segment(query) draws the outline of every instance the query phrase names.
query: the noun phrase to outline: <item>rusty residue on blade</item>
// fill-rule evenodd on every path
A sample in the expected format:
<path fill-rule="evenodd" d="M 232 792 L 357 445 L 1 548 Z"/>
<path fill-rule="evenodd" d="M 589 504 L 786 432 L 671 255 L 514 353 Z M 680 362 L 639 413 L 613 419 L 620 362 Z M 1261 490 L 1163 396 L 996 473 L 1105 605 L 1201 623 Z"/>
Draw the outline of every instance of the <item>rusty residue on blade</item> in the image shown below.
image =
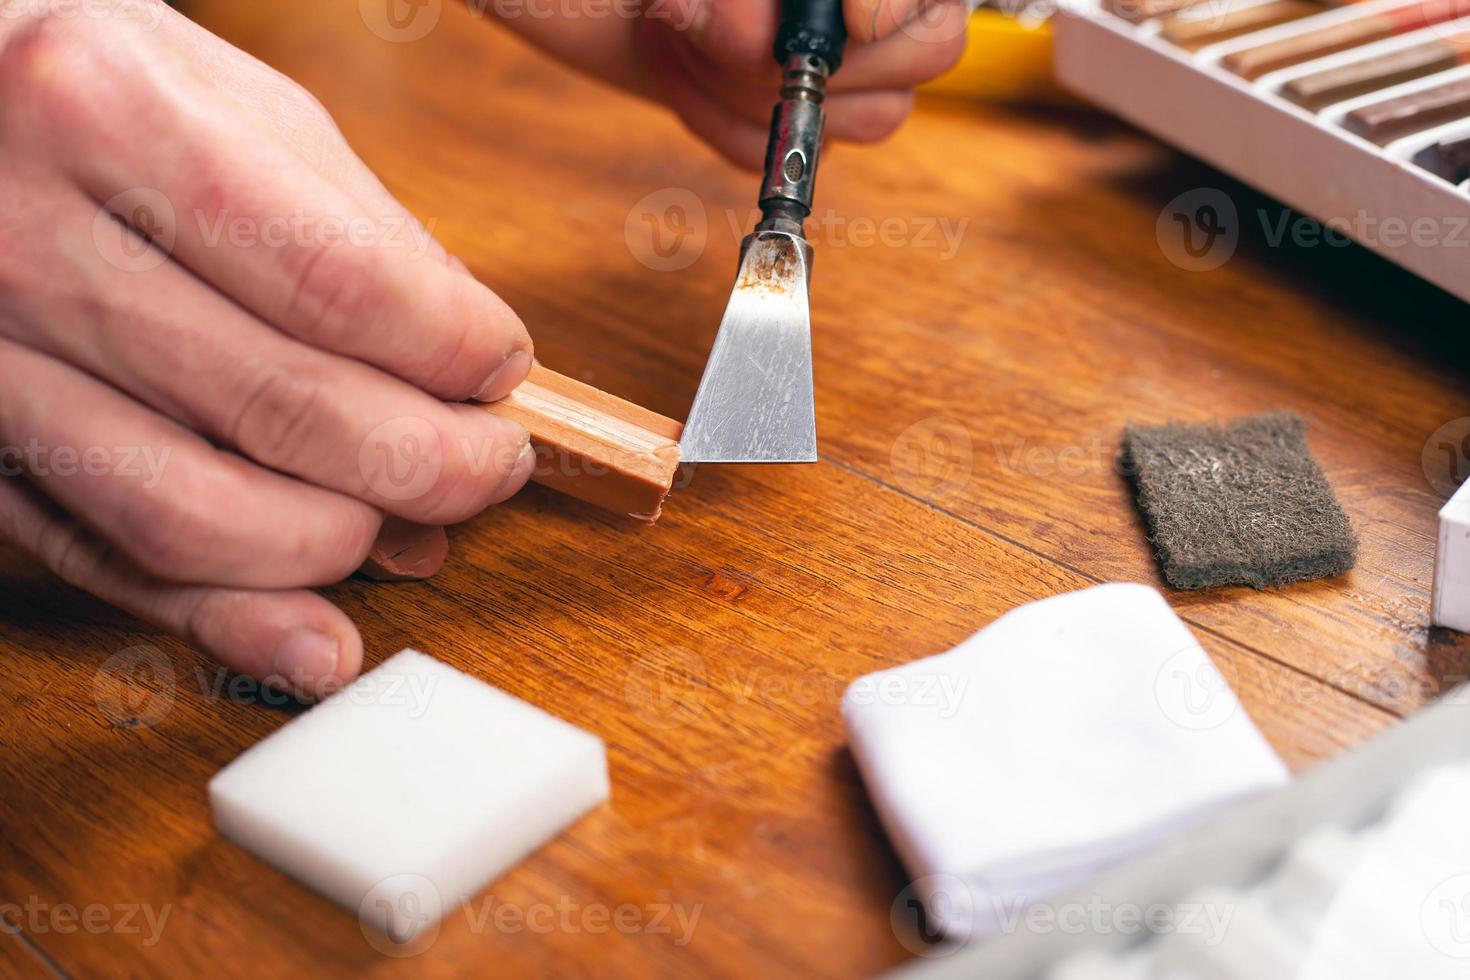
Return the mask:
<path fill-rule="evenodd" d="M 757 244 L 757 253 L 736 284 L 736 290 L 762 288 L 779 293 L 786 292 L 785 282 L 799 272 L 795 243 L 789 238 L 783 235 L 763 240 Z M 773 242 L 775 247 L 766 247 L 766 242 Z"/>

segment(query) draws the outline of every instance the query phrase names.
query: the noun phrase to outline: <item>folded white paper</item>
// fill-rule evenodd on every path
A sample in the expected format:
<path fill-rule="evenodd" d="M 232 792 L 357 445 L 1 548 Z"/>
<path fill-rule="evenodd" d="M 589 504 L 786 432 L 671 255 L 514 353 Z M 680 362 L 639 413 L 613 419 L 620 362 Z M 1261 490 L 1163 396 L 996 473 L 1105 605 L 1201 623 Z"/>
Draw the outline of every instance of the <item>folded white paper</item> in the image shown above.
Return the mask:
<path fill-rule="evenodd" d="M 1126 858 L 1196 825 L 1221 807 L 1286 783 L 1289 775 L 1198 642 L 1155 590 L 1142 585 L 1112 583 L 1018 607 L 949 652 L 857 679 L 844 695 L 842 711 L 851 747 L 880 819 L 910 875 L 932 925 L 958 938 L 1003 929 L 1025 905 L 1066 891 Z"/>

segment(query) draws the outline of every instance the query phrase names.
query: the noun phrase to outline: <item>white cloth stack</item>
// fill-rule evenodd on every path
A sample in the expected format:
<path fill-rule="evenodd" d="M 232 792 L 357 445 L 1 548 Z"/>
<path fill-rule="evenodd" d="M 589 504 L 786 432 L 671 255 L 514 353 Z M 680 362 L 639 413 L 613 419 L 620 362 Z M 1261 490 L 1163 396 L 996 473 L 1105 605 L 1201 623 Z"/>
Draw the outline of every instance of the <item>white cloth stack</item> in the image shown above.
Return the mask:
<path fill-rule="evenodd" d="M 845 693 L 842 709 L 849 742 L 881 821 L 910 875 L 931 924 L 958 940 L 994 932 L 1026 905 L 1064 892 L 1131 856 L 1190 829 L 1225 806 L 1288 782 L 1289 774 L 1242 708 L 1217 668 L 1156 590 L 1139 584 L 1108 584 L 1028 604 L 1013 610 L 949 652 L 860 678 Z"/>

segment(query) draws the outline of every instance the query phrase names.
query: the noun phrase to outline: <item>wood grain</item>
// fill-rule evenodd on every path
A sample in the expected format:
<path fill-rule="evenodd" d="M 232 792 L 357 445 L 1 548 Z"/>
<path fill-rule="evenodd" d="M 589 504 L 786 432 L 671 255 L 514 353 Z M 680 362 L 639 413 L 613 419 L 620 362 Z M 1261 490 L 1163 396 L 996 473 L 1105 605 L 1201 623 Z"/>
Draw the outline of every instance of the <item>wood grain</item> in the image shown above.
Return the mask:
<path fill-rule="evenodd" d="M 1467 642 L 1427 626 L 1436 507 L 1420 456 L 1439 426 L 1469 414 L 1470 341 L 1438 327 L 1461 320 L 1464 307 L 1359 249 L 1271 244 L 1279 206 L 1126 130 L 1086 114 L 1035 114 L 928 101 L 898 138 L 878 150 L 838 148 L 825 159 L 814 227 L 813 310 L 821 465 L 702 468 L 649 529 L 537 488 L 455 530 L 447 566 L 430 582 L 385 585 L 354 580 L 328 592 L 360 624 L 372 664 L 410 643 L 591 729 L 609 743 L 614 799 L 451 916 L 427 953 L 399 960 L 373 950 L 352 918 L 213 834 L 203 791 L 208 776 L 292 715 L 175 642 L 59 584 L 11 553 L 0 558 L 0 898 L 168 908 L 161 941 L 122 931 L 28 937 L 71 975 L 638 975 L 868 975 L 907 957 L 888 920 L 903 883 L 844 746 L 836 702 L 853 677 L 948 647 L 1018 603 L 1108 579 L 1161 583 L 1113 456 L 1124 422 L 1217 418 L 1287 407 L 1310 419 L 1309 439 L 1363 539 L 1359 569 L 1339 579 L 1278 590 L 1170 594 L 1273 745 L 1296 771 L 1359 742 L 1467 672 Z M 686 413 L 729 290 L 758 178 L 730 170 L 662 113 L 553 67 L 468 11 L 446 4 L 438 29 L 414 44 L 388 44 L 367 31 L 352 0 L 198 4 L 203 23 L 309 85 L 388 186 L 526 319 L 545 363 L 673 419 Z M 1177 194 L 1203 186 L 1224 189 L 1242 217 L 1235 258 L 1208 274 L 1170 264 L 1154 232 L 1160 209 Z M 692 200 L 704 214 L 684 241 L 658 219 Z M 495 916 L 500 907 L 557 918 L 549 931 Z M 596 911 L 623 907 L 635 927 L 596 931 Z M 675 913 L 695 922 L 683 943 Z M 684 245 L 688 265 L 665 268 Z"/>

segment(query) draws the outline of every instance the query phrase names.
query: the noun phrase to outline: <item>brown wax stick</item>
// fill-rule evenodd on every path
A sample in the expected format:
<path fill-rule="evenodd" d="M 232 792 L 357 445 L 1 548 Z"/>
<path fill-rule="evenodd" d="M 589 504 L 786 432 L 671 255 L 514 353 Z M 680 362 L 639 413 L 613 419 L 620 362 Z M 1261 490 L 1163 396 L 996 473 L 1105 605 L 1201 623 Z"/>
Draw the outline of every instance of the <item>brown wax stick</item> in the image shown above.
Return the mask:
<path fill-rule="evenodd" d="M 529 431 L 538 459 L 531 480 L 602 508 L 649 522 L 656 521 L 678 471 L 682 424 L 537 365 L 533 366 L 525 382 L 503 400 L 483 406 L 494 414 L 519 422 Z"/>
<path fill-rule="evenodd" d="M 1447 122 L 1470 115 L 1470 79 L 1460 79 L 1413 93 L 1363 106 L 1348 113 L 1343 124 L 1348 130 L 1373 142 L 1383 145 L 1403 136 Z"/>
<path fill-rule="evenodd" d="M 1165 20 L 1160 31 L 1161 38 L 1192 51 L 1204 46 L 1322 12 L 1322 5 L 1304 0 L 1272 0 L 1270 2 L 1244 7 L 1231 8 L 1218 2 L 1204 3 L 1187 9 Z"/>
<path fill-rule="evenodd" d="M 1470 53 L 1470 34 L 1462 34 L 1319 71 L 1293 79 L 1282 85 L 1281 94 L 1292 102 L 1314 111 L 1342 101 L 1445 70 L 1465 62 Z"/>
<path fill-rule="evenodd" d="M 1404 5 L 1377 13 L 1359 16 L 1299 34 L 1247 48 L 1225 56 L 1220 61 L 1227 69 L 1251 81 L 1270 72 L 1295 65 L 1470 14 L 1470 4 L 1465 0 L 1414 0 Z"/>
<path fill-rule="evenodd" d="M 1438 142 L 1418 152 L 1412 160 L 1415 164 L 1454 184 L 1458 184 L 1470 178 L 1470 136 L 1464 136 Z"/>
<path fill-rule="evenodd" d="M 359 571 L 363 576 L 380 581 L 409 581 L 427 578 L 437 572 L 447 557 L 448 541 L 444 528 L 418 525 L 390 515 L 384 522 L 377 539 Z"/>

